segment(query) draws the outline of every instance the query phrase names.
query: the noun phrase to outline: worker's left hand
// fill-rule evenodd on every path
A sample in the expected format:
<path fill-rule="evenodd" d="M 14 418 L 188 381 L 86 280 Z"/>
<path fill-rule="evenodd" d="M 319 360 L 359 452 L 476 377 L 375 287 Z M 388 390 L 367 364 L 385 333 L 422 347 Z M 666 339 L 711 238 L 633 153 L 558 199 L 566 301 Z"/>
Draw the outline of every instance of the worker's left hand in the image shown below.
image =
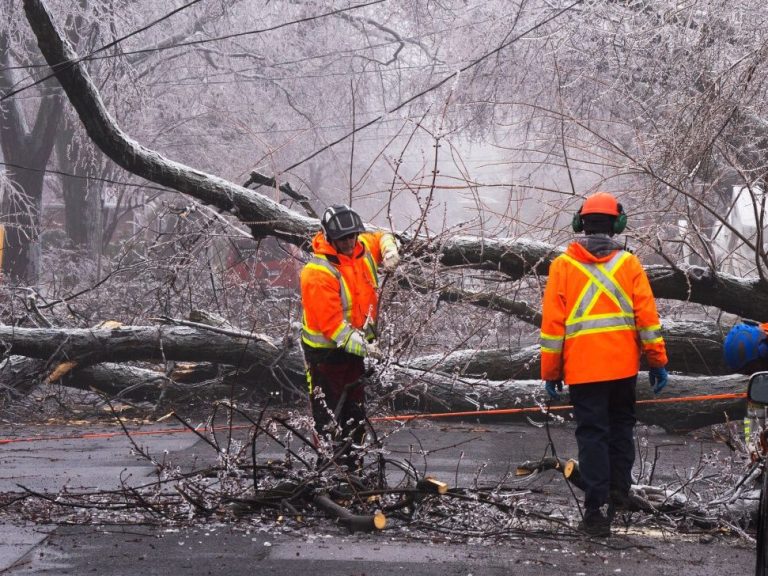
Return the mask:
<path fill-rule="evenodd" d="M 399 252 L 396 247 L 392 247 L 383 253 L 382 258 L 382 266 L 385 271 L 390 272 L 394 270 L 398 264 L 400 260 Z"/>
<path fill-rule="evenodd" d="M 381 265 L 385 272 L 390 272 L 394 270 L 400 261 L 398 242 L 394 235 L 388 233 L 381 236 L 379 244 L 382 256 L 382 263 Z"/>
<path fill-rule="evenodd" d="M 665 388 L 668 383 L 669 374 L 665 367 L 660 367 L 658 368 L 650 368 L 648 375 L 650 384 L 653 389 L 654 394 L 658 394 Z"/>

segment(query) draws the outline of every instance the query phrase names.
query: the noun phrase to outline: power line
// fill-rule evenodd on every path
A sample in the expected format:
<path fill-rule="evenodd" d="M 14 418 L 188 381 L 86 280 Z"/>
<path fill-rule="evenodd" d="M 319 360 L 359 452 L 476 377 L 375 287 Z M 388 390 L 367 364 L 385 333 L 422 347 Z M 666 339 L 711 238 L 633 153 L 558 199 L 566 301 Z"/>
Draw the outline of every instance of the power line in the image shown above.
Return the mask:
<path fill-rule="evenodd" d="M 260 34 L 277 30 L 282 28 L 325 18 L 342 13 L 359 9 L 389 1 L 387 0 L 373 0 L 368 2 L 351 6 L 347 8 L 343 8 L 278 24 L 270 27 L 245 31 L 206 39 L 192 40 L 171 45 L 122 52 L 122 54 L 129 55 L 144 53 L 158 52 L 170 49 L 193 46 L 235 38 L 251 35 Z"/>
<path fill-rule="evenodd" d="M 460 74 L 470 69 L 503 50 L 527 35 L 564 14 L 585 1 L 577 0 L 548 18 L 546 18 L 491 51 L 484 54 L 457 71 L 450 74 L 431 86 L 403 101 L 393 108 L 387 111 L 386 114 L 394 113 L 410 103 L 435 90 Z M 310 155 L 286 168 L 283 172 L 288 172 L 333 147 L 357 133 L 382 120 L 385 115 L 381 115 L 352 130 L 346 134 L 314 152 Z"/>
<path fill-rule="evenodd" d="M 131 37 L 141 33 L 147 30 L 161 22 L 186 9 L 200 2 L 202 0 L 192 0 L 192 1 L 168 13 L 156 20 L 109 43 L 76 60 L 63 63 L 58 63 L 51 67 L 53 71 L 44 77 L 28 85 L 23 86 L 0 97 L 0 102 L 49 79 L 54 77 L 57 69 L 68 69 L 94 55 L 110 48 Z"/>
<path fill-rule="evenodd" d="M 366 3 L 354 5 L 347 8 L 339 9 L 316 15 L 278 24 L 271 27 L 240 32 L 213 38 L 189 41 L 167 46 L 162 46 L 126 52 L 122 52 L 121 55 L 158 52 L 174 48 L 191 46 L 249 35 L 259 34 L 276 30 L 293 25 L 320 19 L 346 12 L 382 3 L 389 0 L 373 0 Z M 86 55 L 71 61 L 57 64 L 51 67 L 53 71 L 39 80 L 12 91 L 0 97 L 1 102 L 21 92 L 39 84 L 55 76 L 57 70 L 69 68 L 86 60 L 93 59 L 94 55 L 113 47 L 127 39 L 144 31 L 169 18 L 179 12 L 201 1 L 202 0 L 191 0 L 193 1 L 169 13 L 145 26 L 93 51 Z"/>
<path fill-rule="evenodd" d="M 129 38 L 145 31 L 178 13 L 200 2 L 202 0 L 192 0 L 192 1 L 168 13 L 156 20 L 109 43 L 93 51 L 89 54 L 76 60 L 63 63 L 59 63 L 51 67 L 53 71 L 49 74 L 33 83 L 6 94 L 0 97 L 0 102 L 25 90 L 41 83 L 55 76 L 55 70 L 58 68 L 68 69 L 93 55 L 108 49 Z"/>
<path fill-rule="evenodd" d="M 0 162 L 0 166 L 4 166 L 15 169 L 48 174 L 52 174 L 79 179 L 96 181 L 124 186 L 141 188 L 166 192 L 175 191 L 168 188 L 151 185 L 139 184 L 88 175 L 80 175 L 53 169 L 44 169 L 34 168 L 6 162 Z"/>

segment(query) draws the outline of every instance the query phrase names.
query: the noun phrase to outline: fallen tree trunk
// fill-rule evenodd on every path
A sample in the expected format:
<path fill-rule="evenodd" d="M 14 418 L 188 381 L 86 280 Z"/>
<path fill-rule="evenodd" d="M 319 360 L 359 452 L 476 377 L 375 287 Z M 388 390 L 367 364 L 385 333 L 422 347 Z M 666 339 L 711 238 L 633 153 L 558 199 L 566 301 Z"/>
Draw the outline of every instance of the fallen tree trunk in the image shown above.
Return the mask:
<path fill-rule="evenodd" d="M 302 395 L 305 385 L 302 355 L 297 348 L 281 349 L 263 338 L 254 339 L 185 326 L 165 326 L 149 327 L 129 326 L 87 329 L 22 328 L 0 326 L 0 342 L 13 353 L 37 359 L 37 363 L 9 362 L 0 370 L 0 383 L 9 388 L 29 387 L 31 382 L 45 382 L 60 362 L 73 361 L 75 365 L 56 380 L 66 385 L 73 382 L 80 388 L 95 388 L 110 394 L 118 394 L 127 389 L 138 392 L 145 400 L 153 398 L 172 385 L 160 373 L 116 365 L 114 361 L 184 361 L 207 362 L 230 366 L 232 371 L 239 375 L 243 387 L 268 393 L 283 386 Z M 462 377 L 457 374 L 445 374 L 439 361 L 422 369 L 390 364 L 380 366 L 386 371 L 369 387 L 374 398 L 393 408 L 432 412 L 448 412 L 514 408 L 535 406 L 535 399 L 543 396 L 541 381 L 529 379 L 498 381 Z M 637 389 L 639 420 L 677 432 L 722 422 L 727 418 L 743 418 L 745 406 L 744 399 L 730 398 L 682 403 L 655 403 L 645 373 L 641 373 Z M 662 397 L 672 395 L 684 397 L 745 392 L 747 379 L 742 376 L 689 377 L 673 375 L 668 389 Z M 502 415 L 510 419 L 532 416 L 529 411 Z"/>
<path fill-rule="evenodd" d="M 445 373 L 496 380 L 517 379 L 538 379 L 540 374 L 540 357 L 538 343 L 515 350 L 503 349 L 463 350 L 449 353 L 424 356 L 411 361 L 408 367 L 426 370 L 437 369 Z M 669 359 L 668 370 L 687 374 L 722 375 L 732 373 L 723 361 L 722 345 L 728 328 L 713 322 L 695 322 L 663 321 L 663 333 Z"/>
<path fill-rule="evenodd" d="M 68 360 L 77 362 L 80 367 L 103 362 L 116 362 L 136 360 L 157 361 L 169 360 L 202 362 L 207 361 L 246 368 L 255 365 L 271 367 L 278 362 L 285 371 L 303 375 L 303 367 L 291 356 L 263 337 L 251 338 L 235 336 L 214 331 L 183 326 L 121 326 L 114 328 L 65 329 L 47 328 L 22 328 L 0 325 L 0 339 L 12 354 L 48 360 L 52 363 Z"/>
<path fill-rule="evenodd" d="M 705 377 L 696 377 L 672 375 L 667 389 L 658 397 L 654 395 L 648 381 L 647 372 L 640 372 L 636 390 L 638 402 L 636 411 L 639 422 L 648 425 L 656 425 L 671 433 L 681 433 L 731 420 L 744 418 L 746 410 L 746 401 L 743 396 L 747 389 L 748 377 L 740 375 Z M 432 412 L 506 410 L 507 414 L 469 414 L 466 418 L 520 420 L 531 419 L 543 422 L 545 397 L 541 380 L 517 380 L 501 382 L 476 380 L 446 376 L 438 386 L 429 386 L 428 382 L 438 376 L 432 373 L 422 384 L 429 389 L 429 398 L 423 399 L 424 404 L 412 407 L 421 411 Z M 569 399 L 566 387 L 559 401 L 552 403 L 552 414 L 570 418 Z M 414 398 L 418 398 L 418 382 L 415 378 L 410 392 Z M 536 408 L 537 399 L 542 408 Z M 525 409 L 518 412 L 512 410 Z"/>

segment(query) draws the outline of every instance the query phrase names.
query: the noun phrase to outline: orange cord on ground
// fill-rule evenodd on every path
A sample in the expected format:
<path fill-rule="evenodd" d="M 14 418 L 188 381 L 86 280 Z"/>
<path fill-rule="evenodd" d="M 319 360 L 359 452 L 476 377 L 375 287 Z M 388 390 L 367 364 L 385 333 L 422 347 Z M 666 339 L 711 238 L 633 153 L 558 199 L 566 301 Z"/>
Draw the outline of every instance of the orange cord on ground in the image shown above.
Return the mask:
<path fill-rule="evenodd" d="M 507 415 L 526 413 L 542 412 L 542 407 L 538 406 L 531 407 L 483 410 L 401 415 L 369 418 L 373 422 L 408 421 L 419 419 L 432 419 L 456 417 Z M 42 441 L 56 441 L 76 439 L 105 439 L 126 435 L 122 432 L 89 433 L 77 435 L 47 436 L 39 436 L 16 438 L 0 438 L 0 445 L 5 444 Z M 733 400 L 746 398 L 746 393 L 728 393 L 722 394 L 666 398 L 658 398 L 636 401 L 640 405 L 674 403 L 704 401 Z M 141 430 L 130 432 L 131 436 L 189 433 L 194 432 L 188 428 L 171 428 L 155 430 Z M 213 431 L 248 429 L 253 426 L 247 425 L 228 426 L 214 427 Z M 548 411 L 559 411 L 572 409 L 571 405 L 549 406 Z M 203 429 L 198 432 L 203 432 L 210 429 Z"/>

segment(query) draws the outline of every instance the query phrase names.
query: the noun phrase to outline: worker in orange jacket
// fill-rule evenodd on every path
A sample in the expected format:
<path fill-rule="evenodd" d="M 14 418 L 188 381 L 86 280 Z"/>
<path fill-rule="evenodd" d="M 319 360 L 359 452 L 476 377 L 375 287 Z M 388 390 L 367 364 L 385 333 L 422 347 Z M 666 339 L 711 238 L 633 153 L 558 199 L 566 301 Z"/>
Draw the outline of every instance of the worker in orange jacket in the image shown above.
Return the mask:
<path fill-rule="evenodd" d="M 392 271 L 399 262 L 398 245 L 392 234 L 379 232 L 366 232 L 360 216 L 347 205 L 333 205 L 326 209 L 321 219 L 321 231 L 317 233 L 312 242 L 313 256 L 301 271 L 301 289 L 303 312 L 302 345 L 306 362 L 309 391 L 316 432 L 333 443 L 335 447 L 347 445 L 347 454 L 351 451 L 350 439 L 354 444 L 360 444 L 364 436 L 363 422 L 365 418 L 364 391 L 365 358 L 381 359 L 382 354 L 374 343 L 378 310 L 378 266 Z M 344 463 L 355 465 L 360 463 L 349 457 Z"/>
<path fill-rule="evenodd" d="M 608 536 L 614 511 L 628 506 L 632 467 L 634 462 L 635 389 L 641 353 L 645 355 L 649 368 L 649 380 L 656 394 L 668 384 L 667 357 L 654 297 L 648 280 L 640 261 L 612 238 L 626 228 L 627 219 L 622 207 L 613 195 L 599 191 L 587 198 L 572 220 L 573 231 L 586 233 L 552 262 L 543 298 L 541 333 L 541 375 L 550 398 L 558 400 L 564 381 L 568 386 L 577 426 L 575 433 L 578 447 L 580 473 L 584 481 L 585 505 L 581 528 L 592 536 Z"/>

